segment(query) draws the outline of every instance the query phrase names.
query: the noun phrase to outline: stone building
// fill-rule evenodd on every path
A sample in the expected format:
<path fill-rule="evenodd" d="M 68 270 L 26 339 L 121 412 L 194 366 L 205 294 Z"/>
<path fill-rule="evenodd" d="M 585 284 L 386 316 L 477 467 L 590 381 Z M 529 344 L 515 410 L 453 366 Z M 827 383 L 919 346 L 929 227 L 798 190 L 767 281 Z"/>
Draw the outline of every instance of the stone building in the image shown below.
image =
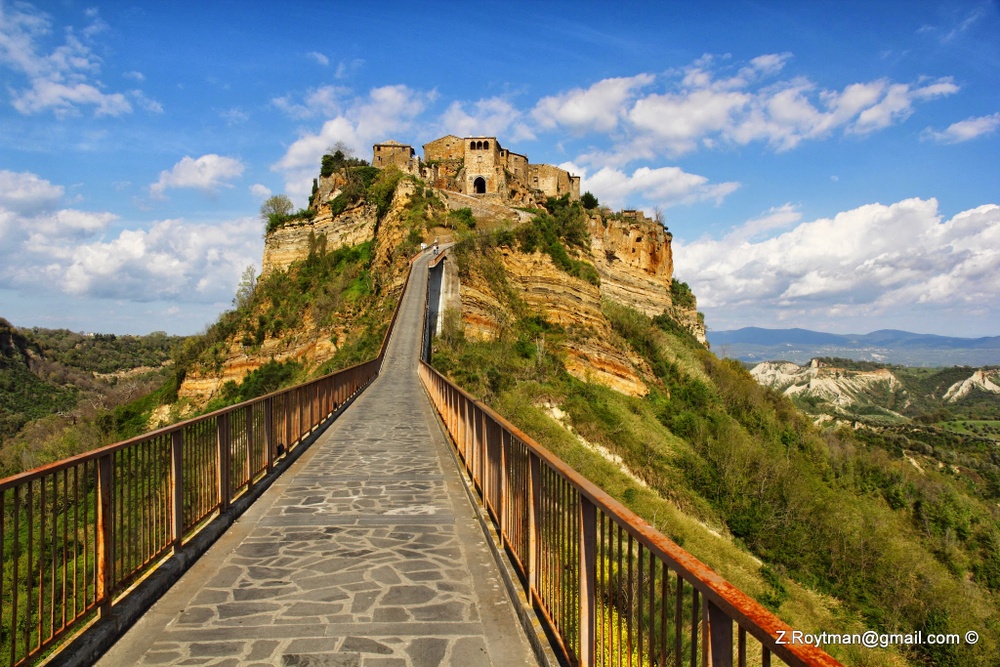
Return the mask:
<path fill-rule="evenodd" d="M 393 164 L 408 173 L 419 175 L 436 187 L 515 203 L 528 203 L 537 196 L 544 197 L 569 195 L 572 201 L 580 198 L 580 178 L 552 165 L 532 165 L 527 156 L 503 148 L 495 137 L 481 136 L 461 137 L 447 135 L 423 145 L 424 157 L 422 162 L 416 161 L 412 147 L 392 141 L 373 145 L 373 166 L 381 168 Z"/>
<path fill-rule="evenodd" d="M 374 144 L 372 165 L 379 168 L 384 168 L 390 165 L 394 165 L 406 173 L 416 175 L 420 174 L 419 160 L 416 156 L 413 147 L 390 140 L 382 143 Z"/>

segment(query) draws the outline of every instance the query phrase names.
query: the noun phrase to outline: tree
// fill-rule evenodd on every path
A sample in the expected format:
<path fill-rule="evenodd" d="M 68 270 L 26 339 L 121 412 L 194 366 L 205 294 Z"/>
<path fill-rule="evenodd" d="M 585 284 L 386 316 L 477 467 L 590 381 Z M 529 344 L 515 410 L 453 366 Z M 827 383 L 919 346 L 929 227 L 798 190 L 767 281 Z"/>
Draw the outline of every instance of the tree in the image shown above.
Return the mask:
<path fill-rule="evenodd" d="M 341 159 L 350 159 L 354 157 L 354 151 L 344 142 L 339 140 L 334 144 L 328 147 L 326 152 L 332 155 L 341 154 Z"/>
<path fill-rule="evenodd" d="M 270 196 L 261 206 L 260 211 L 261 220 L 265 222 L 267 232 L 272 231 L 278 227 L 287 220 L 294 210 L 294 206 L 290 198 L 283 194 Z"/>
<path fill-rule="evenodd" d="M 583 207 L 588 210 L 595 209 L 598 205 L 598 198 L 590 192 L 588 191 L 581 196 L 580 201 Z"/>
<path fill-rule="evenodd" d="M 244 269 L 233 304 L 236 309 L 241 311 L 247 309 L 253 301 L 256 291 L 258 280 L 254 265 L 250 264 Z"/>

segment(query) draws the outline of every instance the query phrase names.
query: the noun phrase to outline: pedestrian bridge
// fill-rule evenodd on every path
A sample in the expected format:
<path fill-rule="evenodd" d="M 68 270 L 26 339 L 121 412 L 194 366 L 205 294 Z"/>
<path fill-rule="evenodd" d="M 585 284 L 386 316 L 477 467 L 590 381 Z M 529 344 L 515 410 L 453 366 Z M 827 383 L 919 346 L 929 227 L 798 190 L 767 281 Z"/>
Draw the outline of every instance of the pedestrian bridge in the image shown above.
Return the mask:
<path fill-rule="evenodd" d="M 776 638 L 787 626 L 503 419 L 444 378 L 422 360 L 429 267 L 444 256 L 416 257 L 378 358 L 324 378 L 0 481 L 0 664 L 196 665 L 457 666 L 555 664 L 608 665 L 837 665 L 834 660 L 814 647 L 781 645 Z"/>

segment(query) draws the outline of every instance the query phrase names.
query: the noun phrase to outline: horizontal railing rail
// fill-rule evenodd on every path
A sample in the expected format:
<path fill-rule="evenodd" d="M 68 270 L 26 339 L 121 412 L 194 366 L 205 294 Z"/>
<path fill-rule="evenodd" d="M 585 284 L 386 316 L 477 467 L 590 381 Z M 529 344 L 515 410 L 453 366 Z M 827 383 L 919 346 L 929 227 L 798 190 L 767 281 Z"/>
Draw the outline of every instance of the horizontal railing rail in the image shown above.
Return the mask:
<path fill-rule="evenodd" d="M 524 585 L 529 603 L 540 613 L 564 658 L 571 664 L 616 666 L 745 665 L 750 660 L 769 667 L 773 656 L 792 666 L 841 664 L 820 649 L 807 645 L 781 643 L 780 637 L 791 637 L 790 627 L 499 415 L 421 360 L 419 373 L 473 485 Z"/>
<path fill-rule="evenodd" d="M 368 386 L 378 376 L 409 280 L 409 271 L 376 358 L 324 377 L 0 480 L 0 647 L 0 664 L 19 666 L 35 660 L 92 621 L 109 615 L 127 590 L 195 536 L 214 517 L 228 510 L 233 502 L 279 471 L 275 465 L 292 453 L 337 410 Z"/>

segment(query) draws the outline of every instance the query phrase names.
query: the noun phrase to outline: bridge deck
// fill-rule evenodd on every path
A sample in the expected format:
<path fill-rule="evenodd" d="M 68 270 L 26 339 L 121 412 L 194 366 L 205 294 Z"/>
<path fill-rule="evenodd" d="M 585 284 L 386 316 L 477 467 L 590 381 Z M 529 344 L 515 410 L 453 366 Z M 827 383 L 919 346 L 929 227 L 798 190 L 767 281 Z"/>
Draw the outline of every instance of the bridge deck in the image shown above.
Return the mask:
<path fill-rule="evenodd" d="M 422 300 L 426 285 L 425 257 L 416 264 L 381 375 L 188 572 L 97 664 L 102 665 L 321 665 L 352 666 L 521 665 L 536 663 L 517 618 L 444 437 L 416 374 Z"/>

